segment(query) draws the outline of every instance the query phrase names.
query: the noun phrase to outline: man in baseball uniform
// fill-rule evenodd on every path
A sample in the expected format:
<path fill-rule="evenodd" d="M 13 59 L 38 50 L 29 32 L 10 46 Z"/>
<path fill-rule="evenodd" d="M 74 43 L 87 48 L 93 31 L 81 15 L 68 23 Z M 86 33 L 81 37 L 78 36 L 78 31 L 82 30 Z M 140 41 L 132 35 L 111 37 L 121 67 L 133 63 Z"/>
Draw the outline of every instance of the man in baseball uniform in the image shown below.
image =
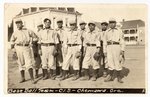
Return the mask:
<path fill-rule="evenodd" d="M 95 31 L 95 26 L 96 26 L 94 22 L 92 21 L 88 23 L 89 30 L 84 36 L 84 41 L 83 41 L 85 49 L 85 54 L 83 62 L 83 66 L 82 67 L 84 71 L 84 75 L 82 79 L 80 80 L 88 80 L 90 79 L 89 76 L 89 66 L 92 66 L 94 70 L 94 73 L 91 79 L 93 81 L 96 81 L 98 73 L 99 67 L 100 69 L 99 61 L 100 53 L 99 55 L 100 51 L 100 34 L 96 29 Z"/>
<path fill-rule="evenodd" d="M 81 47 L 81 52 L 80 65 L 80 74 L 81 76 L 82 64 L 83 60 L 85 52 L 84 54 L 84 48 L 83 43 L 84 39 L 84 35 L 87 31 L 86 26 L 87 23 L 84 21 L 80 21 L 79 26 L 80 24 L 80 29 L 79 30 L 81 34 L 81 38 L 82 44 L 81 43 L 82 49 Z"/>
<path fill-rule="evenodd" d="M 80 53 L 81 47 L 81 33 L 77 30 L 76 26 L 76 22 L 73 20 L 72 20 L 68 23 L 70 24 L 70 28 L 65 35 L 64 42 L 64 50 L 65 48 L 64 53 L 65 55 L 62 68 L 63 70 L 63 77 L 59 80 L 62 80 L 66 79 L 66 73 L 69 69 L 69 66 L 72 66 L 74 71 L 74 76 L 72 80 L 77 80 L 79 77 L 79 62 L 81 55 L 81 51 Z"/>
<path fill-rule="evenodd" d="M 103 70 L 103 77 L 106 77 L 107 75 L 107 62 L 106 64 L 107 58 L 106 60 L 104 55 L 103 48 L 103 44 L 104 36 L 106 32 L 106 31 L 108 28 L 108 23 L 106 21 L 102 21 L 101 24 L 101 29 L 100 33 L 101 37 L 101 47 L 100 51 L 101 55 L 100 60 L 100 65 L 102 66 Z"/>
<path fill-rule="evenodd" d="M 32 46 L 34 58 L 35 64 L 34 62 L 35 66 L 34 64 L 35 70 L 35 78 L 38 78 L 39 77 L 38 73 L 40 68 L 41 68 L 41 57 L 38 52 L 38 40 L 34 39 L 33 40 L 33 46 Z M 37 28 L 37 33 L 35 33 L 38 37 L 38 33 L 43 29 L 43 24 L 42 23 L 38 23 Z"/>
<path fill-rule="evenodd" d="M 43 80 L 48 79 L 48 68 L 50 72 L 50 78 L 53 80 L 55 80 L 56 74 L 56 67 L 55 58 L 57 54 L 57 45 L 59 42 L 57 37 L 57 33 L 55 33 L 55 31 L 51 28 L 50 24 L 51 26 L 51 20 L 47 18 L 44 19 L 44 24 L 45 28 L 39 32 L 38 36 L 39 38 L 39 42 L 38 40 L 39 46 L 39 53 L 41 56 L 42 63 L 43 75 L 44 75 Z"/>
<path fill-rule="evenodd" d="M 60 78 L 62 77 L 62 68 L 64 56 L 63 52 L 64 48 L 63 50 L 64 46 L 63 44 L 64 42 L 64 35 L 66 31 L 64 27 L 63 26 L 63 20 L 62 19 L 58 19 L 57 22 L 57 26 L 58 26 L 55 30 L 56 34 L 57 32 L 59 42 L 58 49 L 58 56 L 56 58 L 57 61 L 56 61 L 58 68 L 59 72 L 59 76 L 56 77 Z"/>
<path fill-rule="evenodd" d="M 32 62 L 33 60 L 32 59 L 31 48 L 30 48 L 32 44 L 32 39 L 37 37 L 35 36 L 37 35 L 33 34 L 35 33 L 25 28 L 23 28 L 23 23 L 21 19 L 19 19 L 15 21 L 17 28 L 17 30 L 12 34 L 11 41 L 11 47 L 12 49 L 15 48 L 17 54 L 19 67 L 20 72 L 21 76 L 21 80 L 20 83 L 25 82 L 25 71 L 27 68 L 32 82 L 33 84 L 35 83 L 33 75 L 33 62 Z"/>
<path fill-rule="evenodd" d="M 124 37 L 123 33 L 121 29 L 116 27 L 116 20 L 112 18 L 112 19 L 109 20 L 109 27 L 110 27 L 107 31 L 105 35 L 104 42 L 104 54 L 107 58 L 108 62 L 107 64 L 108 66 L 109 74 L 107 78 L 106 80 L 105 78 L 105 82 L 111 81 L 115 78 L 113 78 L 115 69 L 117 72 L 117 78 L 119 83 L 123 83 L 123 81 L 121 79 L 121 75 L 122 65 L 120 63 L 120 56 L 124 56 L 125 46 Z"/>

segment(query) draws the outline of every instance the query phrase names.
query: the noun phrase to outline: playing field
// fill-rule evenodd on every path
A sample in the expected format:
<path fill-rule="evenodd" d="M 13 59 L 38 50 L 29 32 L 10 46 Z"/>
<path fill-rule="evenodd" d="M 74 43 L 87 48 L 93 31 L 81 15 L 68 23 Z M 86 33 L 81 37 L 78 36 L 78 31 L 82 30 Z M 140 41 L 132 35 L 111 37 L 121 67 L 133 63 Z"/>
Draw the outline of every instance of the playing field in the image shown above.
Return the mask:
<path fill-rule="evenodd" d="M 147 75 L 145 71 L 147 70 L 146 67 L 147 64 L 145 64 L 145 47 L 143 46 L 127 46 L 126 48 L 125 55 L 126 59 L 125 64 L 123 67 L 123 69 L 122 73 L 124 77 L 123 79 L 124 83 L 122 84 L 118 83 L 116 79 L 115 80 L 114 82 L 104 82 L 104 78 L 102 77 L 100 77 L 96 80 L 98 81 L 90 81 L 92 80 L 86 81 L 80 81 L 80 79 L 79 79 L 76 81 L 72 81 L 71 78 L 67 79 L 63 81 L 55 80 L 48 79 L 43 81 L 41 78 L 37 79 L 36 78 L 37 82 L 36 84 L 31 84 L 28 73 L 26 71 L 26 79 L 27 81 L 23 83 L 19 83 L 20 78 L 20 74 L 18 69 L 18 65 L 15 63 L 17 62 L 12 59 L 12 53 L 9 49 L 8 56 L 8 88 L 45 88 L 45 87 L 50 88 L 63 88 L 67 87 L 74 88 L 111 88 L 145 88 L 146 86 L 146 80 L 145 80 Z M 40 70 L 40 74 L 42 77 L 41 72 L 42 70 Z M 7 65 L 6 63 L 5 65 Z"/>

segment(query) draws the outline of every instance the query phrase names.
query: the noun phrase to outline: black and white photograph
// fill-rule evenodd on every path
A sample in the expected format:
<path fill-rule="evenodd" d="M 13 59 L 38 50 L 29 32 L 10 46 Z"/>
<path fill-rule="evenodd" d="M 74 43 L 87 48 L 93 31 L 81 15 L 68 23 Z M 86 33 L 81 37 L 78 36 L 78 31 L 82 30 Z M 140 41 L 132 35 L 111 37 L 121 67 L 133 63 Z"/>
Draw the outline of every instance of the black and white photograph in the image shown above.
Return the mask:
<path fill-rule="evenodd" d="M 5 89 L 8 94 L 25 93 L 96 93 L 106 93 L 104 94 L 116 93 L 120 94 L 123 93 L 132 94 L 136 93 L 143 94 L 147 93 L 147 79 L 148 75 L 147 66 L 148 68 L 147 59 L 147 35 L 148 31 L 147 27 L 148 19 L 148 6 L 145 4 L 111 4 L 95 3 L 91 4 L 77 3 L 73 4 L 41 3 L 4 3 L 4 12 L 5 36 L 5 69 Z"/>

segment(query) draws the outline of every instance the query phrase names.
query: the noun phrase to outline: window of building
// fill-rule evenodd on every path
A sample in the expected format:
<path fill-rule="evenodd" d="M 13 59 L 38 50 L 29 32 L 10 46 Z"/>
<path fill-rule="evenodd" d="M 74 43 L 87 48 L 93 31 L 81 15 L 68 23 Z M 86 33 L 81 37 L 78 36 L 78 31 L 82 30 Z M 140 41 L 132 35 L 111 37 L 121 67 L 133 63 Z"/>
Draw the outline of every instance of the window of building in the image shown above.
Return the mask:
<path fill-rule="evenodd" d="M 37 10 L 37 8 L 35 7 L 31 7 L 31 12 L 36 12 Z"/>
<path fill-rule="evenodd" d="M 136 38 L 134 37 L 130 37 L 130 41 L 136 41 Z"/>
<path fill-rule="evenodd" d="M 75 9 L 70 7 L 71 8 L 67 8 L 67 11 L 70 12 L 75 12 Z"/>
<path fill-rule="evenodd" d="M 49 9 L 53 9 L 56 10 L 58 8 L 54 7 L 49 7 Z"/>
<path fill-rule="evenodd" d="M 130 34 L 135 34 L 136 33 L 135 30 L 130 30 Z"/>
<path fill-rule="evenodd" d="M 136 40 L 137 42 L 138 38 L 136 35 Z"/>
<path fill-rule="evenodd" d="M 39 10 L 43 10 L 48 9 L 48 7 L 40 7 Z"/>
<path fill-rule="evenodd" d="M 66 11 L 65 7 L 58 7 L 58 10 L 65 11 Z"/>
<path fill-rule="evenodd" d="M 25 9 L 23 9 L 23 14 L 25 14 L 29 13 L 29 8 Z"/>
<path fill-rule="evenodd" d="M 124 40 L 128 42 L 129 41 L 129 37 L 125 37 Z"/>
<path fill-rule="evenodd" d="M 129 30 L 124 30 L 124 34 L 129 34 Z"/>

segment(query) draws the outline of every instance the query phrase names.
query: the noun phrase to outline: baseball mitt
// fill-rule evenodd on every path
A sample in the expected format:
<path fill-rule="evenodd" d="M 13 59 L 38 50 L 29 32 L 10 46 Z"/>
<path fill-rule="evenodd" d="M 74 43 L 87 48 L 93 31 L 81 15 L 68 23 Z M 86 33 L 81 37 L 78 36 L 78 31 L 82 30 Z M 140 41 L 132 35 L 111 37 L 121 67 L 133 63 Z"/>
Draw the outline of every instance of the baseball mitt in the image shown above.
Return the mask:
<path fill-rule="evenodd" d="M 75 55 L 76 58 L 80 58 L 81 56 L 81 52 L 79 51 L 77 51 Z"/>
<path fill-rule="evenodd" d="M 96 52 L 93 57 L 96 61 L 97 60 L 100 58 L 100 53 L 98 52 Z"/>

